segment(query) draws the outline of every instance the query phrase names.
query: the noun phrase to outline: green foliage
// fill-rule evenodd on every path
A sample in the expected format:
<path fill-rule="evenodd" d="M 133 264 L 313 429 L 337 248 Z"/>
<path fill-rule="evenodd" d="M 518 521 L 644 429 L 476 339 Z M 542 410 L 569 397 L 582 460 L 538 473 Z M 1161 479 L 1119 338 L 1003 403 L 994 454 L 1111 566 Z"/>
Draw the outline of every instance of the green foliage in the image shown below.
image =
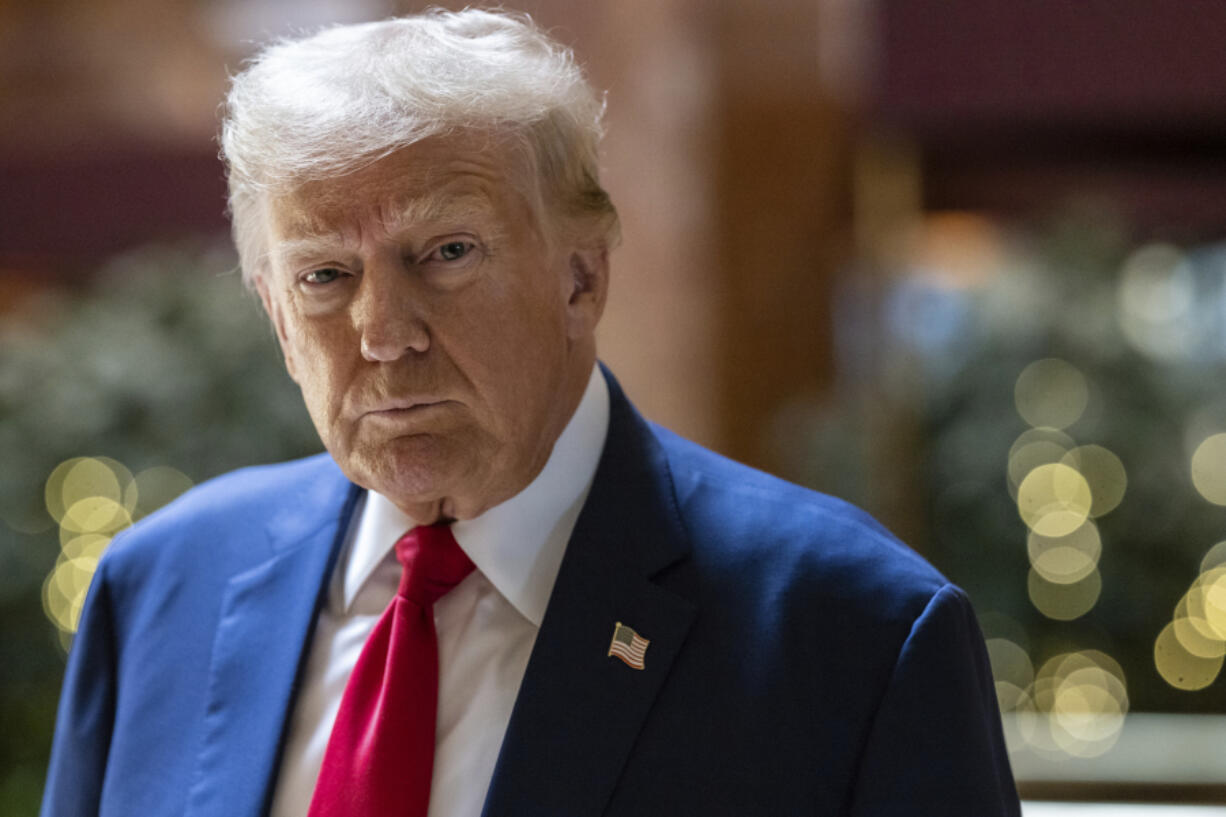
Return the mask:
<path fill-rule="evenodd" d="M 1226 299 L 1226 253 L 1220 246 L 1183 250 L 1161 245 L 1158 252 L 1180 260 L 1174 267 L 1134 276 L 1141 241 L 1100 209 L 1070 211 L 1036 229 L 1002 235 L 1003 258 L 999 269 L 987 270 L 981 281 L 952 287 L 922 274 L 902 276 L 887 296 L 873 339 L 878 357 L 870 378 L 885 412 L 904 417 L 919 448 L 909 480 L 913 502 L 924 522 L 914 543 L 935 565 L 968 591 L 981 613 L 1002 614 L 1024 633 L 1023 646 L 1037 666 L 1060 652 L 1096 648 L 1116 658 L 1123 667 L 1134 711 L 1226 712 L 1226 678 L 1195 694 L 1173 689 L 1156 673 L 1153 646 L 1210 547 L 1226 538 L 1226 510 L 1200 496 L 1190 481 L 1191 450 L 1210 432 L 1226 430 L 1226 337 L 1221 318 Z M 1119 457 L 1127 470 L 1127 490 L 1120 506 L 1095 521 L 1102 537 L 1102 594 L 1089 612 L 1070 621 L 1055 621 L 1038 612 L 1028 593 L 1027 532 L 1005 474 L 1012 444 L 1028 427 L 1016 407 L 1015 383 L 1029 363 L 1046 358 L 1064 359 L 1084 375 L 1090 394 L 1084 413 L 1063 431 L 1077 444 L 1101 444 Z M 1129 297 L 1136 301 L 1139 281 L 1143 309 L 1156 322 L 1139 330 L 1126 308 Z M 900 300 L 910 286 L 922 291 Z"/>
<path fill-rule="evenodd" d="M 155 466 L 173 466 L 198 482 L 239 466 L 298 457 L 321 450 L 297 389 L 284 372 L 273 335 L 256 299 L 243 290 L 231 252 L 204 243 L 148 247 L 116 259 L 95 274 L 85 291 L 48 290 L 24 303 L 0 331 L 0 638 L 6 659 L 0 662 L 0 815 L 35 814 L 49 748 L 65 653 L 59 634 L 41 609 L 42 585 L 59 552 L 58 528 L 46 509 L 43 495 L 46 478 L 58 463 L 76 456 L 109 456 L 136 472 Z"/>
<path fill-rule="evenodd" d="M 1076 649 L 1097 649 L 1112 655 L 1123 666 L 1134 711 L 1219 712 L 1226 708 L 1226 679 L 1199 693 L 1179 692 L 1162 681 L 1153 664 L 1154 642 L 1197 572 L 1203 554 L 1226 535 L 1226 510 L 1201 498 L 1190 481 L 1189 456 L 1208 426 L 1226 430 L 1222 402 L 1226 395 L 1226 344 L 1220 343 L 1212 305 L 1226 296 L 1221 251 L 1211 246 L 1183 254 L 1192 297 L 1181 320 L 1188 339 L 1181 352 L 1157 355 L 1129 337 L 1123 307 L 1128 267 L 1140 242 L 1099 211 L 1066 213 L 1013 251 L 1015 264 L 969 298 L 958 367 L 948 377 L 929 379 L 921 407 L 929 447 L 923 477 L 932 538 L 929 551 L 934 562 L 970 592 L 982 610 L 1002 613 L 1024 626 L 1027 650 L 1037 665 L 1056 654 Z M 1128 486 L 1121 506 L 1096 520 L 1102 539 L 1102 594 L 1090 612 L 1071 621 L 1055 621 L 1040 614 L 1027 595 L 1027 534 L 1004 474 L 1012 443 L 1027 426 L 1016 409 L 1014 383 L 1031 361 L 1053 357 L 1067 361 L 1084 374 L 1091 391 L 1086 411 L 1065 431 L 1078 444 L 1100 444 L 1116 454 L 1126 467 Z M 1155 275 L 1168 286 L 1153 295 L 1172 291 L 1174 280 Z"/>

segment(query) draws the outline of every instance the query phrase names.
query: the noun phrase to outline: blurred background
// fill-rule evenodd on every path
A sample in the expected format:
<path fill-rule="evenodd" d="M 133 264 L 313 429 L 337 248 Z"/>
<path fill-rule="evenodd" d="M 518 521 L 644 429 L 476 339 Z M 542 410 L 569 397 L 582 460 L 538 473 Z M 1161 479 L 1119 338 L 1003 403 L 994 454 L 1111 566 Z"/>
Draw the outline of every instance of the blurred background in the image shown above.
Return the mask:
<path fill-rule="evenodd" d="M 1226 804 L 1226 681 L 1219 678 L 1226 649 L 1226 64 L 1221 51 L 1226 5 L 1212 0 L 767 0 L 625 0 L 583 3 L 526 0 L 518 4 L 577 51 L 596 86 L 609 91 L 604 180 L 622 214 L 624 243 L 614 256 L 614 288 L 601 334 L 602 354 L 646 415 L 730 456 L 865 506 L 972 595 L 985 629 L 1015 770 L 1031 814 L 1084 813 L 1058 803 L 1129 803 Z M 0 817 L 36 813 L 64 662 L 94 565 L 114 534 L 195 483 L 237 466 L 313 453 L 320 447 L 255 301 L 243 293 L 228 240 L 215 130 L 228 75 L 268 36 L 419 9 L 399 0 L 2 0 L 0 13 L 0 579 Z"/>

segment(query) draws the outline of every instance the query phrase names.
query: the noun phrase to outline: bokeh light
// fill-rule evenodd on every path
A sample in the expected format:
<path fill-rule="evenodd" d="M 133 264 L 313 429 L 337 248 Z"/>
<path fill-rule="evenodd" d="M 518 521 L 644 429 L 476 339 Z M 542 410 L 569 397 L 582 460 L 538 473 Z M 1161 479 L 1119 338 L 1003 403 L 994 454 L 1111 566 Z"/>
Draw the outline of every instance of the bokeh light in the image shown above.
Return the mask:
<path fill-rule="evenodd" d="M 1193 653 L 1184 647 L 1177 636 L 1175 622 L 1166 625 L 1157 637 L 1154 647 L 1154 662 L 1157 670 L 1163 679 L 1174 688 L 1187 691 L 1196 691 L 1209 686 L 1217 677 L 1221 670 L 1224 660 L 1223 656 L 1205 657 Z"/>
<path fill-rule="evenodd" d="M 76 535 L 61 529 L 61 546 L 63 558 L 74 559 L 86 557 L 96 560 L 101 558 L 102 553 L 113 538 L 107 535 L 93 533 Z"/>
<path fill-rule="evenodd" d="M 1054 440 L 1035 440 L 1013 448 L 1008 463 L 1008 472 L 1011 494 L 1016 499 L 1018 487 L 1033 470 L 1041 466 L 1061 463 L 1071 449 Z"/>
<path fill-rule="evenodd" d="M 65 461 L 53 469 L 44 487 L 46 510 L 59 525 L 60 552 L 55 565 L 43 583 L 42 601 L 47 617 L 65 637 L 76 631 L 84 602 L 99 561 L 115 534 L 132 524 L 134 519 L 151 512 L 191 487 L 191 479 L 175 469 L 163 466 L 148 469 L 135 476 L 121 463 L 108 457 L 77 457 Z"/>
<path fill-rule="evenodd" d="M 97 565 L 97 559 L 86 557 L 80 557 L 71 559 L 59 559 L 55 567 L 44 582 L 43 593 L 44 609 L 51 620 L 61 631 L 72 632 L 76 630 L 84 600 Z"/>
<path fill-rule="evenodd" d="M 1195 303 L 1195 282 L 1192 269 L 1185 255 L 1179 248 L 1165 244 L 1151 244 L 1138 249 L 1126 260 L 1121 271 L 1117 300 L 1119 324 L 1125 338 L 1134 348 L 1150 357 L 1163 362 L 1175 360 L 1186 355 L 1193 344 L 1196 323 L 1188 318 Z"/>
<path fill-rule="evenodd" d="M 1051 681 L 1042 685 L 1044 693 L 1038 702 L 1041 710 L 1051 712 L 1049 727 L 1054 742 L 1067 754 L 1080 757 L 1096 757 L 1110 749 L 1118 739 L 1129 704 L 1124 675 L 1118 663 L 1104 653 L 1094 649 L 1057 656 L 1046 662 L 1038 674 L 1038 678 Z"/>
<path fill-rule="evenodd" d="M 1039 466 L 1062 462 L 1067 453 L 1076 447 L 1076 442 L 1066 433 L 1058 429 L 1048 427 L 1028 428 L 1018 436 L 1011 446 L 1008 454 L 1007 469 L 1008 488 L 1011 498 L 1016 501 L 1018 487 L 1030 472 Z"/>
<path fill-rule="evenodd" d="M 1207 551 L 1201 562 L 1202 570 L 1176 605 L 1172 621 L 1164 627 L 1154 644 L 1154 663 L 1161 677 L 1171 686 L 1186 691 L 1200 690 L 1211 684 L 1220 673 L 1226 653 L 1226 563 L 1226 542 L 1219 542 Z"/>
<path fill-rule="evenodd" d="M 1201 574 L 1183 598 L 1189 616 L 1204 622 L 1211 634 L 1220 639 L 1226 639 L 1226 567 L 1218 567 Z"/>
<path fill-rule="evenodd" d="M 1118 507 L 1125 495 L 1127 484 L 1127 474 L 1122 462 L 1113 452 L 1099 445 L 1083 445 L 1069 450 L 1060 462 L 1077 470 L 1086 480 L 1092 494 L 1091 517 L 1098 518 Z"/>
<path fill-rule="evenodd" d="M 1015 405 L 1020 416 L 1031 426 L 1063 429 L 1075 423 L 1084 413 L 1089 401 L 1089 387 L 1085 376 L 1075 367 L 1066 361 L 1055 358 L 1047 358 L 1030 363 L 1020 374 L 1015 384 Z"/>
<path fill-rule="evenodd" d="M 1046 537 L 1031 531 L 1027 540 L 1028 554 L 1032 568 L 1046 581 L 1056 584 L 1074 584 L 1086 578 L 1097 568 L 1102 549 L 1101 538 L 1097 527 L 1092 521 L 1088 521 L 1064 537 Z"/>
<path fill-rule="evenodd" d="M 1093 500 L 1089 482 L 1075 469 L 1062 463 L 1053 463 L 1039 466 L 1029 472 L 1018 488 L 1017 502 L 1020 515 L 1030 529 L 1041 536 L 1055 538 L 1069 535 L 1086 522 L 1090 514 Z"/>
<path fill-rule="evenodd" d="M 1193 590 L 1182 598 L 1176 608 L 1175 615 L 1172 622 L 1174 634 L 1181 647 L 1194 656 L 1211 659 L 1226 656 L 1226 642 L 1203 615 L 1203 599 L 1197 597 L 1199 592 Z"/>
<path fill-rule="evenodd" d="M 1191 475 L 1192 481 L 1198 492 L 1208 501 L 1218 505 L 1226 505 L 1226 433 L 1219 433 L 1210 436 L 1201 442 L 1194 452 L 1191 459 Z"/>
<path fill-rule="evenodd" d="M 985 641 L 993 676 L 997 683 L 1007 684 L 1022 690 L 1030 686 L 1034 678 L 1034 667 L 1025 649 L 1016 643 L 1004 638 L 990 638 Z"/>
<path fill-rule="evenodd" d="M 1020 689 L 1010 682 L 998 682 L 998 698 L 1010 705 L 1001 709 L 1013 714 L 1006 727 L 1011 749 L 1015 750 L 1024 745 L 1040 753 L 1058 757 L 1071 756 L 1089 758 L 1100 756 L 1112 748 L 1119 738 L 1129 707 L 1129 696 L 1124 674 L 1118 662 L 1098 649 L 1058 654 L 1044 662 L 1028 686 Z"/>
<path fill-rule="evenodd" d="M 156 466 L 139 472 L 125 490 L 124 497 L 124 505 L 130 508 L 137 519 L 150 513 L 169 503 L 193 486 L 193 481 L 183 472 L 168 466 Z"/>
<path fill-rule="evenodd" d="M 1058 583 L 1047 580 L 1033 567 L 1028 575 L 1028 594 L 1033 605 L 1046 617 L 1059 621 L 1072 621 L 1086 614 L 1096 605 L 1102 590 L 1102 578 L 1097 568 L 1093 569 L 1082 579 L 1073 583 Z"/>
<path fill-rule="evenodd" d="M 1016 438 L 1008 453 L 1007 481 L 1019 515 L 1028 528 L 1026 544 L 1030 567 L 1026 586 L 1031 603 L 1044 617 L 1061 622 L 1074 621 L 1092 611 L 1102 594 L 1103 582 L 1099 567 L 1104 542 L 1095 520 L 1119 507 L 1125 495 L 1129 477 L 1119 456 L 1101 445 L 1079 445 L 1065 430 L 1083 417 L 1091 399 L 1091 384 L 1077 367 L 1056 357 L 1034 361 L 1019 374 L 1014 387 L 1015 407 L 1030 427 Z M 1101 652 L 1065 653 L 1050 661 L 1035 675 L 1024 648 L 1000 638 L 989 647 L 1000 710 L 1015 714 L 1007 725 L 1009 741 L 1059 756 L 1095 757 L 1109 750 L 1118 738 L 1128 706 L 1128 697 L 1120 664 Z"/>
<path fill-rule="evenodd" d="M 1018 435 L 1011 447 L 1008 456 L 1011 462 L 1020 449 L 1032 443 L 1041 442 L 1048 442 L 1057 444 L 1065 453 L 1077 446 L 1074 440 L 1068 433 L 1059 429 L 1048 427 L 1035 427 L 1027 429 Z M 1025 476 L 1024 472 L 1018 478 L 1018 482 Z"/>
<path fill-rule="evenodd" d="M 1211 547 L 1202 558 L 1200 569 L 1201 573 L 1205 573 L 1217 567 L 1226 566 L 1226 539 Z"/>

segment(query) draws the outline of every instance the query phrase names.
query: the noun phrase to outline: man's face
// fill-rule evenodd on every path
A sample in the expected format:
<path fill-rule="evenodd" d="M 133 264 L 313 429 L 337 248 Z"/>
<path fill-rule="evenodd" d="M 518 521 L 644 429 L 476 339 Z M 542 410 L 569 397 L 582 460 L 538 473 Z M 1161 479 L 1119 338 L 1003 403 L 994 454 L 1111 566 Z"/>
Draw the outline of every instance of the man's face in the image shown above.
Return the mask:
<path fill-rule="evenodd" d="M 466 133 L 424 140 L 350 175 L 308 184 L 264 203 L 269 265 L 256 284 L 280 338 L 288 370 L 299 386 L 326 448 L 353 482 L 384 494 L 420 523 L 440 517 L 469 518 L 519 492 L 539 471 L 582 394 L 595 356 L 593 333 L 603 307 L 607 276 L 605 251 L 597 243 L 551 233 L 533 202 L 513 151 L 484 134 Z"/>

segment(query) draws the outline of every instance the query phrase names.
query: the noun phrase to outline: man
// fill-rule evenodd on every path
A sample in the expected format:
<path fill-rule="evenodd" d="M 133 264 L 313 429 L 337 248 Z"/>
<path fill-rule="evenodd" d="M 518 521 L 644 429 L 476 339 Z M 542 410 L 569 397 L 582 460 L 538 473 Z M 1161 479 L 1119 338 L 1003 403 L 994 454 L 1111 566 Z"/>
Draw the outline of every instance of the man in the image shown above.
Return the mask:
<path fill-rule="evenodd" d="M 203 485 L 117 539 L 99 566 L 69 663 L 43 812 L 50 815 L 562 815 L 1014 815 L 1019 813 L 980 635 L 964 595 L 870 519 L 852 508 L 724 460 L 641 420 L 596 357 L 594 331 L 604 305 L 617 214 L 596 179 L 601 106 L 567 52 L 519 16 L 470 10 L 346 27 L 270 47 L 233 82 L 223 134 L 235 231 L 245 276 L 261 299 L 328 453 L 305 461 L 241 471 Z M 422 566 L 437 556 L 447 577 Z"/>

